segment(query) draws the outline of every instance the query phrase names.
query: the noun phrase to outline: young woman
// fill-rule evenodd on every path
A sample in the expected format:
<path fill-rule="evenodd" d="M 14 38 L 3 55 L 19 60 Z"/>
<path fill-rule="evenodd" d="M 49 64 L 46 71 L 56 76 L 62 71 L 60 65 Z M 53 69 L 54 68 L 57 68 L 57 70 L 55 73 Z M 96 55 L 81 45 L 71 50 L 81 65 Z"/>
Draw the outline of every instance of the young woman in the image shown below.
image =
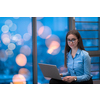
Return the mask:
<path fill-rule="evenodd" d="M 68 32 L 66 36 L 65 54 L 65 62 L 64 62 L 66 69 L 67 67 L 68 72 L 65 74 L 59 74 L 64 77 L 63 78 L 62 80 L 52 79 L 48 82 L 51 84 L 93 84 L 92 77 L 90 73 L 91 72 L 90 68 L 91 70 L 91 59 L 88 53 L 88 52 L 85 51 L 83 44 L 82 39 L 78 31 L 76 30 L 72 30 Z"/>

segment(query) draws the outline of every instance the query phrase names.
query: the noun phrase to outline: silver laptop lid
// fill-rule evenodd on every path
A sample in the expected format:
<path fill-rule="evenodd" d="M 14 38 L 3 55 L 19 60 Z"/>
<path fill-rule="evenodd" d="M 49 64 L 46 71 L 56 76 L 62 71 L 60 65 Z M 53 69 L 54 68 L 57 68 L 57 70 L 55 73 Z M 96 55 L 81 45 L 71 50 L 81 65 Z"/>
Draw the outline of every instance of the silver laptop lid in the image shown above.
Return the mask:
<path fill-rule="evenodd" d="M 45 77 L 57 79 L 62 80 L 60 75 L 59 74 L 58 70 L 56 66 L 56 65 L 45 64 L 39 63 L 40 68 L 44 76 Z"/>

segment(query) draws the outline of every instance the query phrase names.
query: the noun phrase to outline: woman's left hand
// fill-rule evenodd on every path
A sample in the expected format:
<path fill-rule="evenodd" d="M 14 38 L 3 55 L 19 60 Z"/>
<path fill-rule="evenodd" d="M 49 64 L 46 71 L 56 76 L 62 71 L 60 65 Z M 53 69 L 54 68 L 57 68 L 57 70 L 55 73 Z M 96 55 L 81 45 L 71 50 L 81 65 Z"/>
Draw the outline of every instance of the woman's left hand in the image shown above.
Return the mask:
<path fill-rule="evenodd" d="M 67 76 L 63 78 L 63 81 L 66 81 L 70 83 L 73 81 L 74 81 L 74 77 L 72 76 Z"/>

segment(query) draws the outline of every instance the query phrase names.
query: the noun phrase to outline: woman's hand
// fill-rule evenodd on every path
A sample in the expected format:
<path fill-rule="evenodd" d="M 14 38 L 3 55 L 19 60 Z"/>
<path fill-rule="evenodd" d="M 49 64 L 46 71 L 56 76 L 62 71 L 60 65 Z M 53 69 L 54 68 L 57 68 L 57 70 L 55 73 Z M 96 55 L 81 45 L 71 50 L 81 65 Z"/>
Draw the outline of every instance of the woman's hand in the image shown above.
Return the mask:
<path fill-rule="evenodd" d="M 64 74 L 60 73 L 60 76 L 63 77 L 63 75 Z"/>
<path fill-rule="evenodd" d="M 66 81 L 70 83 L 73 81 L 75 81 L 73 80 L 77 77 L 73 76 L 67 76 L 63 78 L 63 81 Z"/>

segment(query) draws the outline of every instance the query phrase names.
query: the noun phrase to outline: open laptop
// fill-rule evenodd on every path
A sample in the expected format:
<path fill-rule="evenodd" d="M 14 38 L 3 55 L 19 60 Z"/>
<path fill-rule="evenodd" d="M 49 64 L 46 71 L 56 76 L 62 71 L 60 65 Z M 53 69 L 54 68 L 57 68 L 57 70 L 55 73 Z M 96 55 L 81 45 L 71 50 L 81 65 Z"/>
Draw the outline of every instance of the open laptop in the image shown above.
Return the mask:
<path fill-rule="evenodd" d="M 60 80 L 62 80 L 61 76 L 60 76 L 57 68 L 56 65 L 44 64 L 39 63 L 40 68 L 44 76 L 44 77 L 57 79 Z"/>

